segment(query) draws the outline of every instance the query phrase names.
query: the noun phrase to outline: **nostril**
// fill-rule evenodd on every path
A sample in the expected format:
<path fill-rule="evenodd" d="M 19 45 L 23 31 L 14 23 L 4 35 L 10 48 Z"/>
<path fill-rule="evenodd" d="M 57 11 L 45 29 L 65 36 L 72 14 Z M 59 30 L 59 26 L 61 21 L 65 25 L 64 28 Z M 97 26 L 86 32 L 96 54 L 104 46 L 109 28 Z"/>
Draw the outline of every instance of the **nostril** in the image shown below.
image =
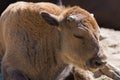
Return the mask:
<path fill-rule="evenodd" d="M 88 65 L 92 68 L 100 68 L 104 67 L 107 62 L 104 60 L 94 58 L 90 60 L 89 59 Z"/>
<path fill-rule="evenodd" d="M 94 63 L 97 67 L 101 67 L 105 65 L 107 63 L 104 61 L 95 61 Z"/>

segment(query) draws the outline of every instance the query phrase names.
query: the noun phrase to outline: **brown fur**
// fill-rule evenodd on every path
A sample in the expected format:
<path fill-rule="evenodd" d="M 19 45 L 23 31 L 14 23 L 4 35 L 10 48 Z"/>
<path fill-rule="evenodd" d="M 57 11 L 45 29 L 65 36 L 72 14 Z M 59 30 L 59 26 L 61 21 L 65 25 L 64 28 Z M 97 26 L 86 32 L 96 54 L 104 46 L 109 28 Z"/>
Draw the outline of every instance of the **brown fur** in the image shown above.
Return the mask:
<path fill-rule="evenodd" d="M 94 18 L 90 16 L 90 14 L 86 11 L 76 6 L 68 8 L 67 8 L 63 10 L 59 7 L 53 4 L 49 3 L 34 3 L 18 2 L 14 4 L 12 4 L 5 10 L 1 16 L 0 21 L 0 27 L 1 33 L 0 40 L 1 38 L 2 51 L 5 53 L 3 58 L 2 65 L 3 74 L 4 80 L 8 80 L 10 78 L 8 72 L 9 73 L 13 72 L 17 70 L 31 80 L 54 80 L 59 73 L 63 70 L 66 65 L 69 64 L 73 65 L 76 67 L 85 68 L 83 69 L 95 70 L 100 68 L 94 65 L 89 66 L 86 63 L 94 58 L 97 60 L 101 60 L 104 59 L 104 55 L 101 51 L 99 43 L 99 28 Z M 50 14 L 54 15 L 54 16 L 59 22 L 59 26 L 56 27 L 56 26 L 48 24 L 40 14 L 42 12 L 47 12 Z M 84 25 L 83 29 L 79 30 L 76 26 L 81 22 L 77 21 L 72 21 L 70 22 L 66 19 L 71 15 L 73 15 L 78 16 L 79 20 L 82 20 Z M 74 35 L 80 34 L 83 38 L 84 39 L 79 39 L 72 35 L 76 34 Z M 100 53 L 100 55 L 97 54 Z"/>

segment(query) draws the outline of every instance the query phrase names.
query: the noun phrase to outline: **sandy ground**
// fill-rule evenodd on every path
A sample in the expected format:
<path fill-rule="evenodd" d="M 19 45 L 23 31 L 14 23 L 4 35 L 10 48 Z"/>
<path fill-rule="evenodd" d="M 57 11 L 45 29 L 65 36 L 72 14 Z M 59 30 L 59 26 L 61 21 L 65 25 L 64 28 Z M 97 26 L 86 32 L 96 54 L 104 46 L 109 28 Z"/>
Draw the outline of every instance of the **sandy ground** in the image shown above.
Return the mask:
<path fill-rule="evenodd" d="M 101 40 L 101 44 L 102 44 L 104 52 L 107 56 L 108 57 L 107 60 L 109 63 L 115 66 L 120 69 L 120 31 L 110 30 L 112 29 L 106 29 L 102 28 L 101 31 L 101 35 L 106 39 Z M 104 79 L 100 79 L 103 80 L 111 80 L 108 78 L 102 78 Z"/>
<path fill-rule="evenodd" d="M 101 31 L 101 35 L 106 38 L 102 40 L 101 43 L 103 47 L 104 51 L 108 58 L 109 59 L 107 59 L 109 63 L 113 64 L 117 67 L 120 68 L 120 31 L 116 31 L 108 29 L 106 29 L 102 28 Z"/>

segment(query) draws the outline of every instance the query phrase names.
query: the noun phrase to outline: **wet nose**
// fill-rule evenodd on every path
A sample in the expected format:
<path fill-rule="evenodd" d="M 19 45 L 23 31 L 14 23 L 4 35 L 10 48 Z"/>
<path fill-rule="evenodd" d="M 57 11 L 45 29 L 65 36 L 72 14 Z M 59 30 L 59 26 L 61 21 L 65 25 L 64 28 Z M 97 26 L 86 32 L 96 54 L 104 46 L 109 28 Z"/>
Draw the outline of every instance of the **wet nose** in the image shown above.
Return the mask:
<path fill-rule="evenodd" d="M 104 55 L 100 55 L 102 56 L 97 56 L 92 59 L 91 61 L 92 65 L 96 68 L 99 67 L 97 68 L 102 67 L 108 62 L 104 61 L 106 60 L 106 56 Z"/>
<path fill-rule="evenodd" d="M 106 65 L 107 62 L 104 60 L 103 60 L 96 58 L 98 59 L 94 58 L 90 60 L 89 60 L 88 64 L 90 67 L 95 69 L 102 68 Z"/>
<path fill-rule="evenodd" d="M 98 60 L 94 60 L 93 58 L 92 64 L 96 67 L 103 67 L 107 62 L 106 61 Z"/>

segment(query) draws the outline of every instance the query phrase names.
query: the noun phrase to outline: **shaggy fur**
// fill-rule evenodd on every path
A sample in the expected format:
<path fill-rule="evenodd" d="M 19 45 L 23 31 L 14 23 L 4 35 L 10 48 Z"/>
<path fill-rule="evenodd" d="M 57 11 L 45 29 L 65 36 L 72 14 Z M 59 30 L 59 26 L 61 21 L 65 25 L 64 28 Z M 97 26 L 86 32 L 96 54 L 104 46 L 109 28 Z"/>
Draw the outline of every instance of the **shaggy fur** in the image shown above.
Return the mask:
<path fill-rule="evenodd" d="M 19 79 L 26 80 L 55 80 L 56 78 L 59 74 L 65 67 L 65 66 L 69 64 L 75 66 L 73 67 L 78 67 L 91 70 L 96 70 L 100 68 L 99 63 L 98 64 L 98 65 L 90 61 L 96 61 L 96 60 L 100 61 L 105 59 L 105 58 L 104 54 L 103 54 L 99 44 L 99 28 L 95 20 L 88 12 L 83 9 L 82 9 L 77 6 L 72 7 L 63 9 L 53 4 L 49 3 L 32 3 L 22 2 L 18 2 L 14 4 L 12 4 L 5 10 L 1 16 L 0 21 L 0 37 L 1 41 L 0 42 L 1 52 L 5 53 L 3 59 L 2 64 L 2 68 L 3 76 L 4 80 L 21 80 Z M 49 20 L 53 20 L 56 22 L 49 22 Z M 72 18 L 75 17 L 76 19 Z"/>

